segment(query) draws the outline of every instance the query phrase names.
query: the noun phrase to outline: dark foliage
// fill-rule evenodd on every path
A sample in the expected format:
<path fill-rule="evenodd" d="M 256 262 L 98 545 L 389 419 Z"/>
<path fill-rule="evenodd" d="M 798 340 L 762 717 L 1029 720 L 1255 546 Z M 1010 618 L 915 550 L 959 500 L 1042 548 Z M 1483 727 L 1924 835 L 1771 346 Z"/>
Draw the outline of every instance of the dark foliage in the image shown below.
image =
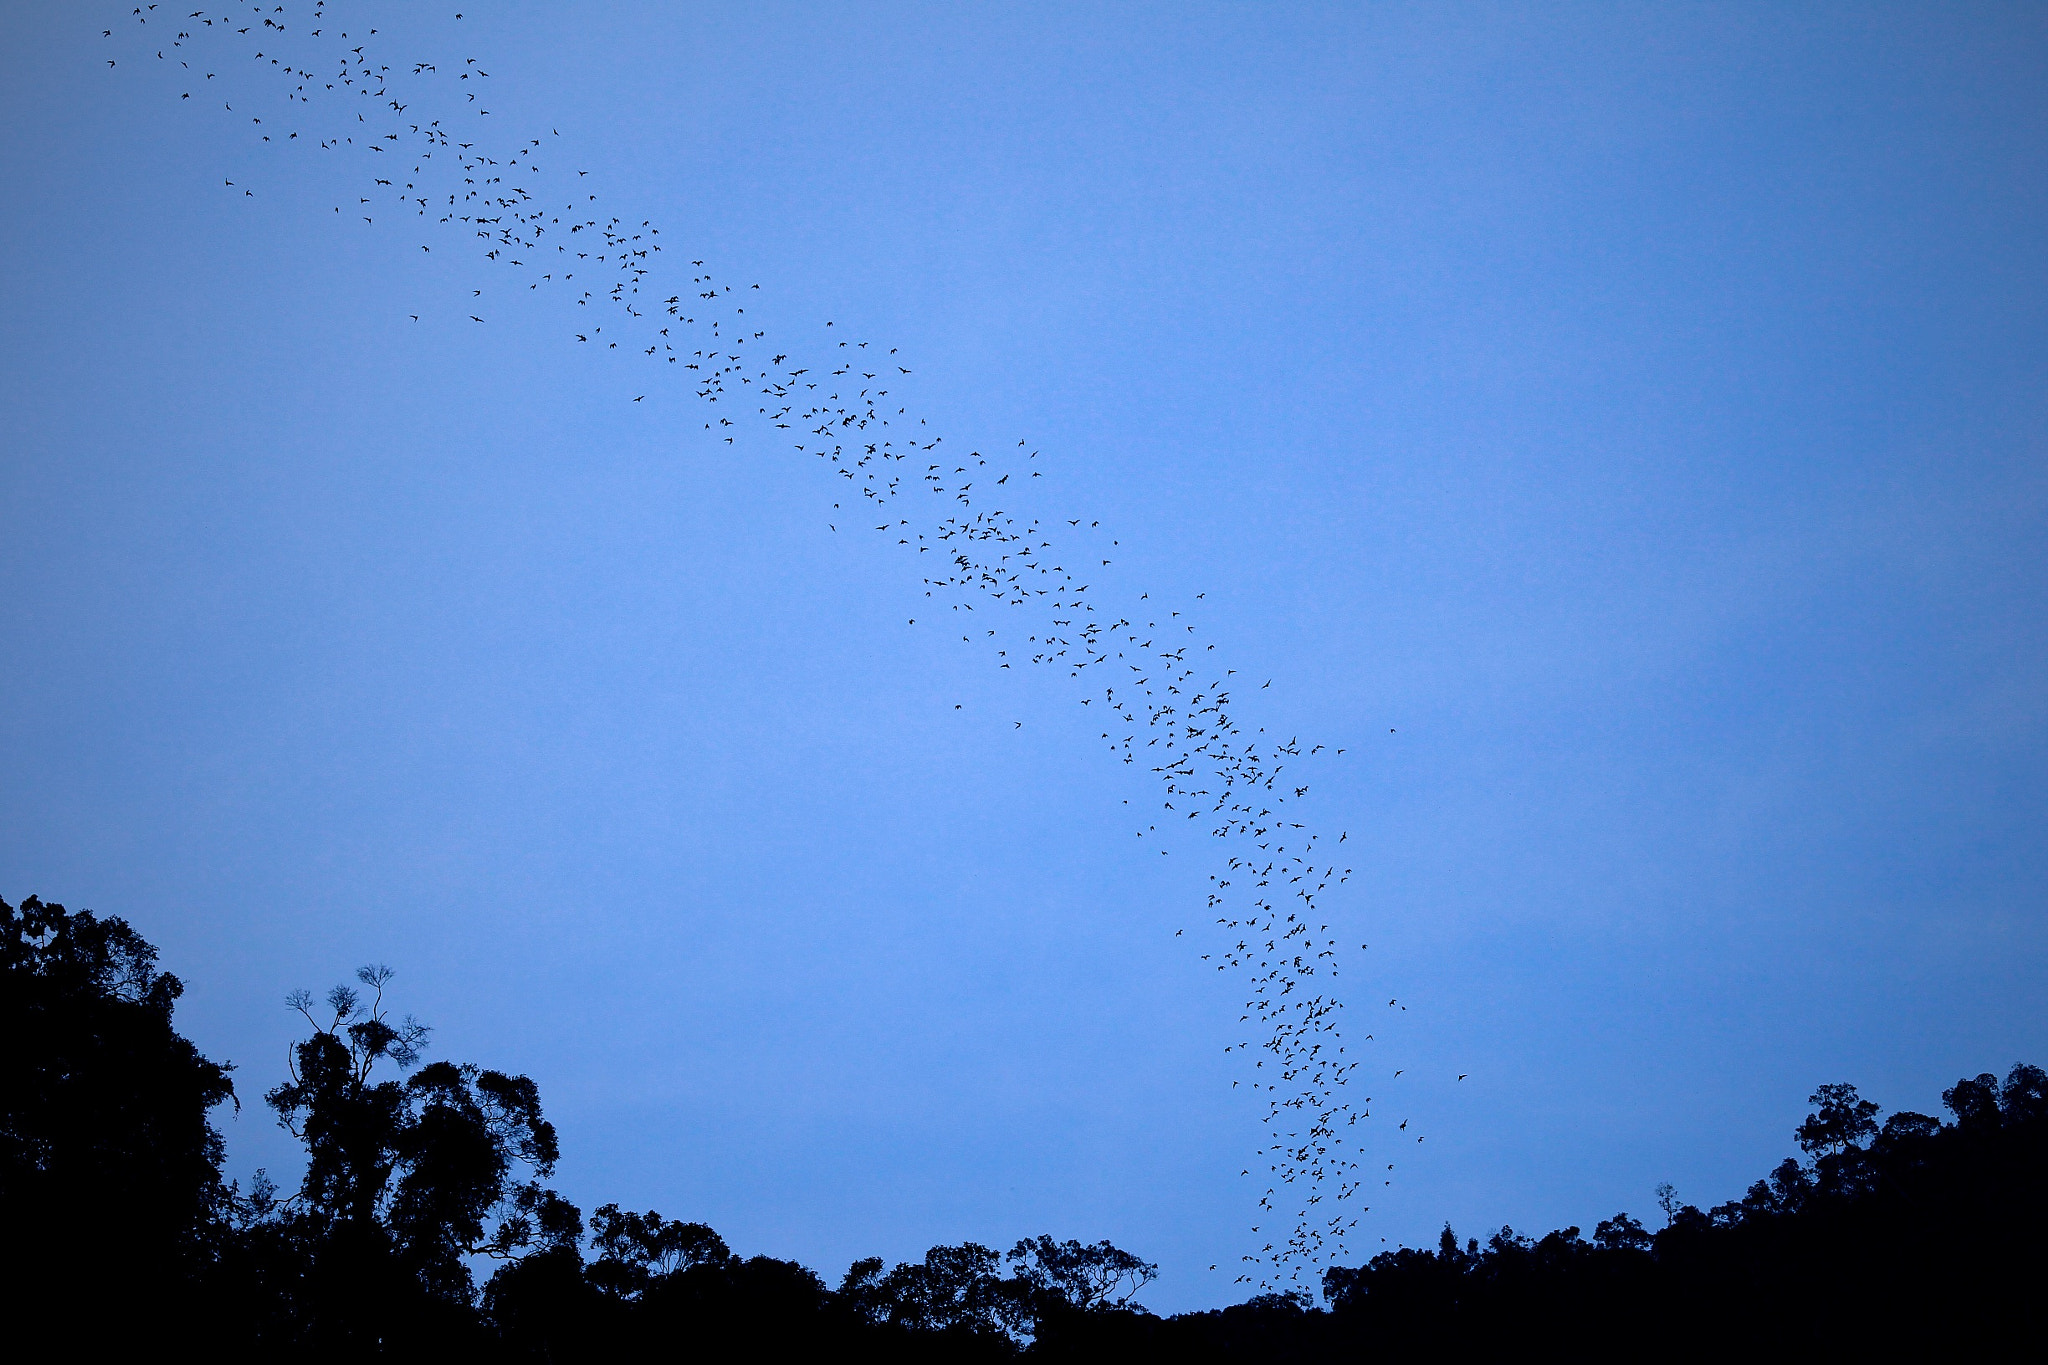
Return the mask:
<path fill-rule="evenodd" d="M 120 919 L 73 912 L 30 896 L 17 909 L 0 900 L 0 1205 L 5 1240 L 0 1267 L 8 1298 L 55 1315 L 90 1314 L 107 1302 L 125 1305 L 121 1316 L 91 1318 L 101 1339 L 119 1335 L 140 1316 L 183 1321 L 191 1285 L 217 1257 L 228 1196 L 219 1175 L 223 1146 L 208 1113 L 234 1094 L 227 1067 L 207 1060 L 172 1027 L 173 1006 L 183 989 L 176 977 L 156 971 L 156 951 Z"/>
<path fill-rule="evenodd" d="M 1739 1198 L 1704 1211 L 1666 1196 L 1668 1223 L 1654 1234 L 1623 1213 L 1600 1224 L 1589 1242 L 1573 1227 L 1533 1240 L 1504 1228 L 1484 1245 L 1470 1239 L 1461 1249 L 1448 1226 L 1435 1252 L 1404 1249 L 1325 1277 L 1334 1330 L 1391 1340 L 1463 1340 L 1476 1347 L 1544 1337 L 1569 1340 L 1593 1326 L 1625 1333 L 1667 1332 L 1682 1322 L 1688 1351 L 1768 1348 L 1832 1358 L 1852 1349 L 1890 1354 L 1909 1346 L 1942 1353 L 2031 1330 L 1998 1308 L 2027 1301 L 2045 1266 L 2037 1232 L 2048 1209 L 2048 1075 L 2019 1064 L 2002 1081 L 1991 1073 L 1961 1081 L 1943 1094 L 1952 1122 L 1904 1111 L 1878 1124 L 1878 1108 L 1849 1085 L 1822 1085 L 1810 1099 L 1816 1110 L 1794 1133 L 1811 1162 L 1787 1159 Z"/>
<path fill-rule="evenodd" d="M 474 1262 L 510 1258 L 535 1250 L 572 1249 L 580 1238 L 580 1213 L 541 1183 L 559 1155 L 554 1129 L 542 1116 L 537 1088 L 530 1079 L 448 1062 L 429 1063 L 402 1080 L 398 1074 L 419 1065 L 428 1030 L 416 1021 L 390 1022 L 382 1000 L 390 969 L 368 966 L 357 973 L 363 990 L 339 985 L 326 995 L 326 1023 L 316 1017 L 310 992 L 294 992 L 286 1002 L 306 1018 L 312 1034 L 293 1048 L 290 1078 L 264 1096 L 280 1123 L 304 1144 L 308 1164 L 298 1193 L 280 1201 L 266 1181 L 240 1206 L 240 1234 L 226 1288 L 245 1292 L 243 1311 L 233 1319 L 253 1343 L 349 1353 L 475 1349 L 491 1335 L 475 1311 Z"/>
<path fill-rule="evenodd" d="M 796 1262 L 735 1255 L 711 1227 L 606 1203 L 587 1218 L 546 1186 L 558 1149 L 532 1080 L 423 1057 L 427 1029 L 386 1016 L 387 968 L 363 968 L 357 986 L 288 997 L 310 1028 L 266 1103 L 306 1149 L 305 1177 L 287 1198 L 260 1174 L 247 1194 L 220 1180 L 221 1142 L 207 1115 L 234 1095 L 225 1066 L 204 1059 L 171 1025 L 179 982 L 155 971 L 156 952 L 127 925 L 27 899 L 18 911 L 0 901 L 0 1081 L 0 1198 L 11 1322 L 33 1315 L 100 1351 L 204 1339 L 213 1355 L 573 1362 L 644 1357 L 1284 1361 L 1356 1359 L 1407 1349 L 1466 1355 L 1510 1349 L 1717 1358 L 1737 1350 L 1828 1359 L 1919 1350 L 1939 1358 L 2038 1336 L 2027 1308 L 2045 1265 L 2037 1231 L 2047 1213 L 2048 1075 L 2029 1065 L 1960 1081 L 1942 1095 L 1951 1119 L 1880 1111 L 1848 1085 L 1820 1086 L 1794 1136 L 1807 1159 L 1787 1159 L 1739 1199 L 1702 1211 L 1659 1189 L 1664 1225 L 1654 1231 L 1627 1214 L 1531 1239 L 1508 1229 L 1462 1243 L 1447 1225 L 1435 1249 L 1400 1249 L 1325 1275 L 1326 1310 L 1303 1295 L 1265 1295 L 1236 1306 L 1160 1319 L 1134 1301 L 1157 1269 L 1109 1243 L 1024 1239 L 1004 1253 L 975 1243 L 934 1247 L 917 1263 L 855 1262 L 835 1289 Z"/>

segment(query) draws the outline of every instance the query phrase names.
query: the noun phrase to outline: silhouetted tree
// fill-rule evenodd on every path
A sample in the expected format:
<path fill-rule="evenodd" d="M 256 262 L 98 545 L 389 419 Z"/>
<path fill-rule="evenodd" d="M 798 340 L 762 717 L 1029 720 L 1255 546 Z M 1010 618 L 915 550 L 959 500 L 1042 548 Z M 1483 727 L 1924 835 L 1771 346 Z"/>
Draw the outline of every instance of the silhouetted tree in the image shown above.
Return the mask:
<path fill-rule="evenodd" d="M 572 1248 L 580 1237 L 580 1212 L 542 1185 L 559 1155 L 555 1131 L 542 1115 L 537 1089 L 531 1079 L 443 1061 L 422 1066 L 408 1078 L 379 1076 L 385 1066 L 401 1072 L 418 1065 L 429 1030 L 413 1019 L 391 1022 L 382 999 L 392 972 L 380 965 L 357 972 L 365 992 L 339 985 L 326 995 L 326 1023 L 316 1016 L 310 992 L 294 992 L 286 1001 L 312 1025 L 312 1035 L 293 1047 L 290 1079 L 264 1096 L 283 1126 L 305 1144 L 308 1167 L 295 1197 L 259 1213 L 250 1232 L 271 1268 L 284 1263 L 279 1289 L 295 1296 L 285 1334 L 307 1341 L 377 1349 L 401 1339 L 420 1349 L 474 1336 L 472 1257 L 510 1258 L 530 1249 Z"/>
<path fill-rule="evenodd" d="M 208 1060 L 173 1028 L 173 1008 L 183 989 L 178 977 L 156 971 L 157 951 L 120 918 L 102 919 L 30 896 L 17 909 L 0 900 L 0 1227 L 5 1229 L 4 1280 L 8 1296 L 56 1318 L 71 1304 L 93 1309 L 94 1339 L 157 1330 L 197 1310 L 194 1287 L 215 1254 L 229 1200 L 219 1175 L 223 1146 L 208 1113 L 234 1096 L 228 1066 Z"/>
<path fill-rule="evenodd" d="M 1006 1257 L 1014 1266 L 1012 1278 L 1030 1294 L 1050 1298 L 1071 1311 L 1087 1312 L 1130 1307 L 1133 1297 L 1157 1277 L 1157 1267 L 1104 1241 L 1089 1246 L 1073 1239 L 1061 1243 L 1043 1234 L 1037 1238 L 1019 1240 Z"/>
<path fill-rule="evenodd" d="M 1795 1137 L 1801 1149 L 1812 1155 L 1834 1154 L 1859 1145 L 1878 1133 L 1875 1117 L 1881 1110 L 1876 1103 L 1860 1099 L 1854 1084 L 1829 1084 L 1820 1086 L 1808 1101 L 1817 1108 L 1795 1131 Z"/>
<path fill-rule="evenodd" d="M 953 1349 L 996 1356 L 1029 1342 L 1037 1354 L 1067 1350 L 1075 1343 L 1119 1330 L 1112 1322 L 1151 1316 L 1131 1300 L 1156 1277 L 1158 1268 L 1106 1241 L 1090 1244 L 1044 1236 L 1019 1240 L 1005 1256 L 977 1243 L 932 1247 L 921 1262 L 902 1263 L 887 1271 L 879 1257 L 854 1262 L 834 1296 L 844 1311 L 862 1321 L 904 1333 L 947 1340 Z"/>
<path fill-rule="evenodd" d="M 595 1259 L 584 1265 L 570 1243 L 551 1247 L 506 1266 L 493 1276 L 483 1295 L 485 1311 L 507 1347 L 524 1358 L 608 1360 L 674 1350 L 678 1342 L 708 1356 L 807 1355 L 871 1334 L 873 1324 L 842 1308 L 815 1273 L 796 1263 L 765 1257 L 739 1258 L 710 1227 L 606 1204 L 588 1219 Z"/>
<path fill-rule="evenodd" d="M 589 1219 L 593 1248 L 599 1254 L 587 1272 L 593 1285 L 617 1298 L 636 1299 L 657 1281 L 679 1272 L 707 1266 L 722 1266 L 733 1258 L 719 1234 L 704 1224 L 665 1220 L 658 1212 L 622 1212 L 616 1203 L 602 1205 Z"/>
<path fill-rule="evenodd" d="M 889 1324 L 917 1331 L 967 1335 L 1004 1335 L 1017 1315 L 1017 1305 L 1000 1274 L 1002 1259 L 998 1252 L 970 1241 L 956 1246 L 932 1246 L 922 1262 L 899 1264 L 880 1279 L 873 1300 Z"/>
<path fill-rule="evenodd" d="M 1005 1256 L 1013 1269 L 1001 1290 L 1010 1302 L 1004 1325 L 1017 1337 L 1030 1339 L 1033 1355 L 1069 1357 L 1086 1348 L 1124 1352 L 1137 1349 L 1150 1339 L 1151 1315 L 1134 1297 L 1157 1276 L 1157 1267 L 1105 1240 L 1092 1245 L 1043 1235 L 1018 1241 Z"/>

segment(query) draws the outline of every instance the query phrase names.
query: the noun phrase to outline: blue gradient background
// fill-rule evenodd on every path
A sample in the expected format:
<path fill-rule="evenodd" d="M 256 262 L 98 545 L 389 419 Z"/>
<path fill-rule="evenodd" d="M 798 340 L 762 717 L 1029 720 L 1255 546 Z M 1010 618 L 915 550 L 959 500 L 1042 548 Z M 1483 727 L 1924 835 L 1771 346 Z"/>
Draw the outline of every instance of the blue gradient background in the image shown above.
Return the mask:
<path fill-rule="evenodd" d="M 563 6 L 469 2 L 462 26 L 383 5 L 393 30 L 485 57 L 507 138 L 551 126 L 604 203 L 761 292 L 771 334 L 811 336 L 823 318 L 902 351 L 906 399 L 954 444 L 1041 447 L 1048 504 L 1103 522 L 1124 553 L 1113 588 L 1188 607 L 1226 664 L 1262 681 L 1247 719 L 1351 751 L 1319 772 L 1307 808 L 1359 851 L 1335 921 L 1371 949 L 1342 978 L 1392 1112 L 1417 1125 L 1358 1247 L 1649 1213 L 1660 1179 L 1700 1204 L 1730 1197 L 1785 1152 L 1814 1083 L 1850 1079 L 1886 1106 L 1931 1109 L 1956 1075 L 2048 1057 L 2048 381 L 2048 21 L 2037 6 Z M 1157 1309 L 1225 1302 L 1254 1217 L 1257 1111 L 1232 1090 L 1238 987 L 1199 962 L 1203 846 L 1141 857 L 1132 814 L 1155 790 L 1107 758 L 1068 693 L 915 627 L 916 567 L 830 521 L 829 481 L 760 430 L 712 444 L 683 385 L 569 343 L 563 309 L 453 256 L 328 211 L 355 182 L 324 161 L 263 148 L 132 63 L 109 71 L 99 36 L 128 6 L 0 5 L 0 288 L 0 890 L 129 917 L 188 984 L 180 1025 L 239 1069 L 232 1166 L 291 1168 L 261 1103 L 294 1032 L 281 996 L 386 960 L 443 1055 L 531 1073 L 564 1136 L 564 1192 L 712 1222 L 738 1250 L 800 1258 L 834 1280 L 852 1257 L 1040 1233 L 1110 1239 L 1163 1263 Z"/>

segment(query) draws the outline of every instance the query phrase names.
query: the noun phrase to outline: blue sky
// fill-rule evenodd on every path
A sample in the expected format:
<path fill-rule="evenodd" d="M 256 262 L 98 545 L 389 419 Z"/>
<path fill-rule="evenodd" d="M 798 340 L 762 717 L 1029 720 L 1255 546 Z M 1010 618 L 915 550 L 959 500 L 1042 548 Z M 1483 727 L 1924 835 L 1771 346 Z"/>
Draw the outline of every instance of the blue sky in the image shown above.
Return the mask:
<path fill-rule="evenodd" d="M 505 138 L 537 134 L 620 216 L 659 223 L 674 255 L 763 288 L 749 314 L 794 345 L 851 333 L 900 352 L 903 400 L 952 446 L 1039 449 L 1045 513 L 1100 521 L 1119 551 L 1100 591 L 1184 609 L 1225 664 L 1260 682 L 1247 721 L 1337 747 L 1302 807 L 1360 851 L 1336 900 L 1352 1032 L 1372 1033 L 1388 1162 L 1358 1247 L 1650 1212 L 1660 1179 L 1702 1204 L 1730 1197 L 1784 1153 L 1815 1083 L 1852 1079 L 1888 1108 L 1930 1108 L 1956 1076 L 2048 1056 L 2047 579 L 2048 24 L 2029 6 L 575 6 L 364 6 L 393 50 L 480 56 Z M 835 519 L 831 481 L 761 426 L 718 440 L 685 384 L 573 341 L 575 311 L 414 228 L 333 213 L 362 177 L 194 101 L 93 6 L 2 6 L 1 278 L 0 889 L 129 917 L 187 982 L 183 1027 L 237 1070 L 245 1107 L 226 1124 L 237 1172 L 290 1160 L 259 1104 L 293 1033 L 282 995 L 384 960 L 443 1055 L 531 1073 L 564 1134 L 563 1190 L 711 1222 L 741 1251 L 798 1257 L 833 1279 L 853 1257 L 1039 1233 L 1111 1239 L 1162 1263 L 1155 1308 L 1221 1303 L 1253 1234 L 1258 1112 L 1233 1090 L 1239 988 L 1202 962 L 1203 840 L 1156 858 L 1132 837 L 1155 788 L 1111 759 L 1058 678 L 1011 675 L 918 615 L 918 569 Z"/>

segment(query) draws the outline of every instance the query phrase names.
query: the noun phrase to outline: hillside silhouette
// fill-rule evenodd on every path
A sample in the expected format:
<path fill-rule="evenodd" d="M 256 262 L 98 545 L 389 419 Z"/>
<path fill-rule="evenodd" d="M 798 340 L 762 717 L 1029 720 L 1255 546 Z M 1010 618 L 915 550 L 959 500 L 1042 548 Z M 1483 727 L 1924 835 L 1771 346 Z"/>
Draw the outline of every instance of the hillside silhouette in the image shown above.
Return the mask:
<path fill-rule="evenodd" d="M 96 1357 L 201 1342 L 215 1355 L 563 1362 L 639 1357 L 883 1357 L 902 1360 L 1121 1359 L 1268 1361 L 1359 1358 L 1391 1350 L 1569 1350 L 1602 1358 L 1650 1351 L 1689 1359 L 1743 1349 L 1829 1357 L 1917 1349 L 1944 1357 L 2038 1336 L 2030 1307 L 2041 1277 L 2048 1076 L 2031 1064 L 1960 1080 L 1941 1095 L 1949 1117 L 1881 1112 L 1846 1083 L 1819 1086 L 1790 1156 L 1738 1198 L 1703 1211 L 1662 1190 L 1660 1227 L 1619 1212 L 1593 1228 L 1463 1239 L 1447 1225 L 1435 1248 L 1401 1248 L 1323 1277 L 1324 1306 L 1270 1294 L 1222 1309 L 1159 1318 L 1137 1300 L 1157 1268 L 1107 1242 L 1025 1238 L 1004 1251 L 973 1243 L 932 1248 L 919 1263 L 858 1260 L 834 1285 L 798 1262 L 736 1255 L 710 1226 L 610 1202 L 586 1214 L 547 1186 L 560 1150 L 531 1079 L 427 1057 L 429 1029 L 387 1006 L 388 968 L 368 967 L 318 1000 L 303 990 L 286 998 L 306 1023 L 286 1075 L 260 1098 L 307 1156 L 300 1187 L 286 1194 L 259 1173 L 248 1190 L 223 1179 L 224 1143 L 208 1117 L 220 1104 L 240 1104 L 229 1065 L 207 1059 L 173 1027 L 179 979 L 156 969 L 157 951 L 124 922 L 30 898 L 0 908 L 0 1225 L 8 1230 L 1 1274 L 13 1330 Z"/>

